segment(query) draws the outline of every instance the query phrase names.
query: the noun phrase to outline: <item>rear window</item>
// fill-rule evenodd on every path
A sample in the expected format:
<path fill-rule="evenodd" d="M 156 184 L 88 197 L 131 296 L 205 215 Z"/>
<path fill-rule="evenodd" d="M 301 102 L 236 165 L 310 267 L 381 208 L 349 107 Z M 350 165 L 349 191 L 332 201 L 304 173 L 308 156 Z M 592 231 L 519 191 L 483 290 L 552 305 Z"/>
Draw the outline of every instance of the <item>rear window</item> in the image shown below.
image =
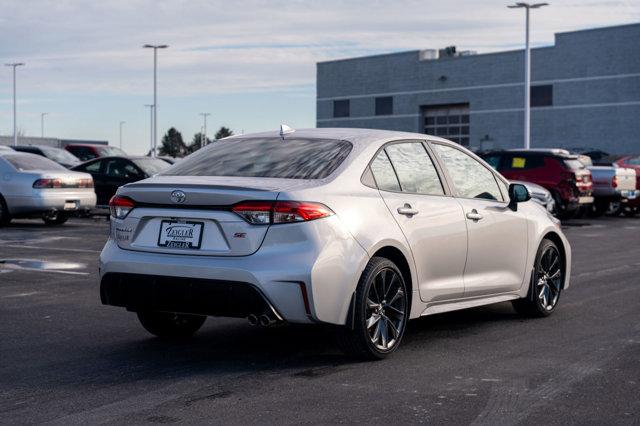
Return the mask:
<path fill-rule="evenodd" d="M 64 167 L 53 161 L 43 157 L 32 154 L 25 154 L 21 155 L 5 155 L 2 157 L 12 165 L 17 171 L 31 171 L 35 170 L 42 171 L 49 171 L 66 170 Z"/>
<path fill-rule="evenodd" d="M 336 140 L 286 138 L 284 141 L 278 138 L 253 138 L 251 139 L 230 139 L 213 143 L 191 155 L 161 174 L 165 175 L 188 176 L 267 177 L 297 179 L 321 179 L 330 175 L 343 161 L 352 149 L 351 142 Z"/>
<path fill-rule="evenodd" d="M 97 148 L 100 153 L 100 156 L 126 156 L 126 153 L 122 150 L 116 147 L 108 146 L 101 146 Z"/>
<path fill-rule="evenodd" d="M 564 163 L 569 169 L 574 170 L 578 170 L 583 169 L 586 167 L 583 163 L 576 159 L 564 159 Z"/>

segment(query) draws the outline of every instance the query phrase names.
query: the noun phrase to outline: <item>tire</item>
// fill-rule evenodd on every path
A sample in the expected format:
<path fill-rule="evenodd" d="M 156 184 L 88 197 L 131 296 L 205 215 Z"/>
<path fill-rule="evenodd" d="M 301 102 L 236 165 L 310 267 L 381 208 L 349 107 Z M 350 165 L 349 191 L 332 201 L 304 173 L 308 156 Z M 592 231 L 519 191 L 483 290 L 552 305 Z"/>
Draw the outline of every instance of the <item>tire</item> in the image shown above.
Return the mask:
<path fill-rule="evenodd" d="M 42 215 L 42 219 L 46 225 L 60 225 L 66 223 L 69 218 L 68 214 L 60 211 L 46 213 Z"/>
<path fill-rule="evenodd" d="M 618 201 L 611 201 L 613 202 L 609 203 L 609 207 L 606 213 L 611 216 L 618 216 L 622 214 L 625 208 L 624 204 Z"/>
<path fill-rule="evenodd" d="M 12 218 L 10 214 L 6 203 L 1 194 L 0 196 L 0 227 L 6 226 L 11 222 Z"/>
<path fill-rule="evenodd" d="M 559 301 L 564 281 L 565 268 L 564 261 L 556 244 L 552 240 L 544 239 L 539 246 L 536 256 L 532 277 L 526 298 L 513 301 L 513 307 L 520 314 L 531 317 L 545 317 L 551 315 L 555 310 Z"/>
<path fill-rule="evenodd" d="M 161 338 L 186 338 L 190 337 L 200 329 L 206 320 L 206 316 L 160 312 L 138 312 L 137 315 L 140 322 L 145 329 L 150 333 Z"/>
<path fill-rule="evenodd" d="M 404 333 L 409 316 L 409 302 L 407 286 L 399 269 L 392 261 L 381 257 L 373 257 L 367 265 L 360 278 L 354 297 L 354 303 L 352 308 L 353 330 L 348 326 L 341 327 L 338 331 L 338 344 L 346 354 L 359 359 L 374 360 L 383 359 L 395 351 L 399 346 Z"/>
<path fill-rule="evenodd" d="M 602 216 L 609 210 L 610 202 L 602 200 L 596 200 L 591 206 L 591 207 L 588 211 L 588 216 L 593 218 L 597 218 Z"/>
<path fill-rule="evenodd" d="M 636 207 L 628 207 L 623 210 L 623 214 L 627 217 L 631 218 L 635 217 L 638 212 L 638 208 Z"/>
<path fill-rule="evenodd" d="M 557 192 L 551 192 L 555 202 L 555 215 L 558 219 L 563 220 L 569 220 L 573 218 L 579 209 L 567 210 L 567 205 L 561 198 Z"/>

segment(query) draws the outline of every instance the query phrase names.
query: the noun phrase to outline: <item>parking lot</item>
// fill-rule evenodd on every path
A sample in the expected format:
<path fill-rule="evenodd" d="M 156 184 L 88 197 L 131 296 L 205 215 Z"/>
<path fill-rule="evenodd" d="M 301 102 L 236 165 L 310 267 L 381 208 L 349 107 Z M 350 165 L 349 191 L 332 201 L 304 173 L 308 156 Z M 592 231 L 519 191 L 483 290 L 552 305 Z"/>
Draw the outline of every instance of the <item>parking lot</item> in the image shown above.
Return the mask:
<path fill-rule="evenodd" d="M 577 220 L 564 227 L 574 251 L 572 287 L 564 293 L 557 312 L 549 318 L 532 320 L 516 316 L 509 303 L 422 318 L 411 323 L 399 351 L 383 362 L 355 363 L 342 356 L 333 341 L 331 328 L 315 327 L 251 328 L 246 321 L 210 318 L 193 340 L 173 344 L 150 337 L 138 323 L 134 313 L 100 304 L 96 261 L 109 229 L 104 219 L 74 219 L 62 227 L 45 227 L 41 221 L 18 220 L 0 233 L 0 424 L 53 422 L 58 424 L 95 423 L 318 423 L 445 422 L 491 424 L 534 423 L 609 424 L 636 423 L 640 415 L 640 258 L 640 219 L 606 217 L 598 220 Z"/>

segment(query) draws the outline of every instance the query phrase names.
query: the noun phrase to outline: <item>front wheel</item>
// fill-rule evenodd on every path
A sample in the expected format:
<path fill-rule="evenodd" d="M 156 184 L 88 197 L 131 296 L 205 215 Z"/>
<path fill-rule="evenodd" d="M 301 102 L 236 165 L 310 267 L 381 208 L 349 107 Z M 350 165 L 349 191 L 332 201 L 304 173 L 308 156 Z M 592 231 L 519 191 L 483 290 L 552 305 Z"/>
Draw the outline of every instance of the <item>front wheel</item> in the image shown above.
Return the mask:
<path fill-rule="evenodd" d="M 408 289 L 401 272 L 393 262 L 385 258 L 375 257 L 370 260 L 361 277 L 354 296 L 355 300 L 353 314 L 353 329 L 346 327 L 339 329 L 338 340 L 340 345 L 347 354 L 360 358 L 373 360 L 384 358 L 396 350 L 403 336 L 409 315 Z"/>
<path fill-rule="evenodd" d="M 559 300 L 564 280 L 564 275 L 565 271 L 564 262 L 557 246 L 552 240 L 544 239 L 540 245 L 536 257 L 531 283 L 527 297 L 513 302 L 513 306 L 517 312 L 528 316 L 541 317 L 549 316 L 555 309 Z"/>
<path fill-rule="evenodd" d="M 186 338 L 191 336 L 200 329 L 206 320 L 206 316 L 173 313 L 161 312 L 137 312 L 138 318 L 143 327 L 149 332 L 157 337 L 166 338 Z"/>

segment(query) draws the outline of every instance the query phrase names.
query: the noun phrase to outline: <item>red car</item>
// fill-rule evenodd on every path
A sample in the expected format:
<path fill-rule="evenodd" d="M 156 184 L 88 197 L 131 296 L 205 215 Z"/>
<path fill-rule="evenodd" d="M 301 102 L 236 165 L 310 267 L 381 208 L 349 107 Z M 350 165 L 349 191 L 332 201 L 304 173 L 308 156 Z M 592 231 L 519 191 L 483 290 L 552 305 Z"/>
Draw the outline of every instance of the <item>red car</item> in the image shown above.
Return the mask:
<path fill-rule="evenodd" d="M 626 168 L 633 168 L 636 172 L 636 189 L 640 191 L 640 155 L 635 156 L 625 156 L 621 158 L 614 162 L 614 166 L 615 165 Z M 640 212 L 640 197 L 637 197 L 633 199 L 628 199 L 626 205 L 620 207 L 621 212 L 628 216 L 633 216 L 639 212 Z"/>
<path fill-rule="evenodd" d="M 570 155 L 567 151 L 558 149 L 550 149 L 546 150 L 516 150 L 493 152 L 482 154 L 483 159 L 508 179 L 535 183 L 549 190 L 554 198 L 556 206 L 556 215 L 561 218 L 566 219 L 573 217 L 582 207 L 590 207 L 594 200 L 592 196 L 592 182 L 591 173 L 579 159 L 577 155 Z"/>
<path fill-rule="evenodd" d="M 126 156 L 126 153 L 119 148 L 106 145 L 86 144 L 67 144 L 64 148 L 84 162 L 98 157 L 115 156 Z"/>

